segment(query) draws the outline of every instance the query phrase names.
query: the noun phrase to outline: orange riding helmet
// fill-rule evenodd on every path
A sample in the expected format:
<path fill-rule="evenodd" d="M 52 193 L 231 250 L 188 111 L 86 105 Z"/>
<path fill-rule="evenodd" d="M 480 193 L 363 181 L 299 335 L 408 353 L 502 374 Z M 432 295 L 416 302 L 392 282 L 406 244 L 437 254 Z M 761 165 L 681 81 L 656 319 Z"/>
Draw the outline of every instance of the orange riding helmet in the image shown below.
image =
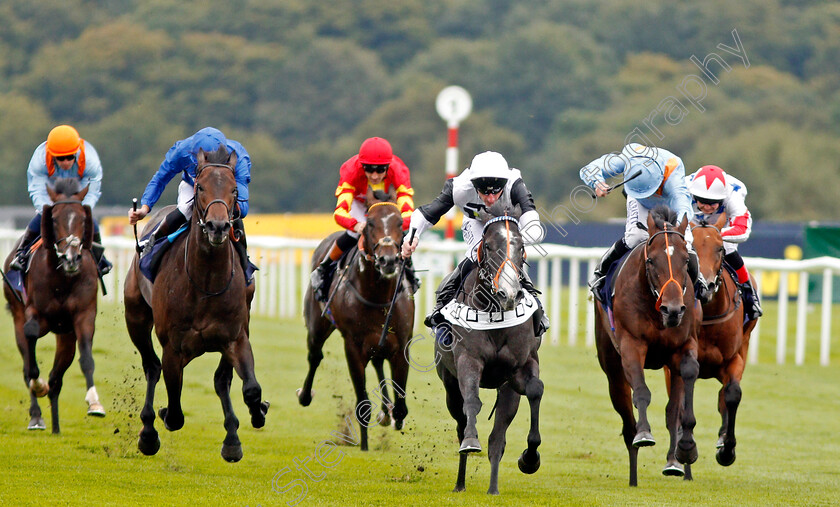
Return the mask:
<path fill-rule="evenodd" d="M 81 139 L 79 134 L 73 126 L 65 125 L 59 125 L 51 130 L 47 137 L 46 148 L 48 154 L 55 157 L 60 156 L 73 155 L 79 150 L 81 143 Z"/>

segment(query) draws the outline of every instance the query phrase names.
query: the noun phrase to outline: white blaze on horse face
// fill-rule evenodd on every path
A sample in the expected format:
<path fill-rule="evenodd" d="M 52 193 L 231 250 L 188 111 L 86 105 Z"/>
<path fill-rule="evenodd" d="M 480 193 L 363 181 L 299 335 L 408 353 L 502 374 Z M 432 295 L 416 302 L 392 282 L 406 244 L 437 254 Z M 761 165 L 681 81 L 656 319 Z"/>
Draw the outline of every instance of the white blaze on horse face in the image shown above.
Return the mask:
<path fill-rule="evenodd" d="M 520 288 L 519 283 L 519 275 L 509 256 L 509 252 L 503 250 L 498 252 L 498 262 L 503 264 L 500 270 L 498 264 L 496 267 L 498 275 L 496 282 L 498 291 L 503 291 L 511 297 L 515 297 Z M 509 242 L 508 233 L 506 229 L 498 228 L 497 232 L 501 240 L 498 245 L 506 245 L 502 248 L 511 248 Z"/>
<path fill-rule="evenodd" d="M 668 245 L 665 250 L 667 255 L 670 257 L 673 256 L 674 252 L 674 246 Z"/>

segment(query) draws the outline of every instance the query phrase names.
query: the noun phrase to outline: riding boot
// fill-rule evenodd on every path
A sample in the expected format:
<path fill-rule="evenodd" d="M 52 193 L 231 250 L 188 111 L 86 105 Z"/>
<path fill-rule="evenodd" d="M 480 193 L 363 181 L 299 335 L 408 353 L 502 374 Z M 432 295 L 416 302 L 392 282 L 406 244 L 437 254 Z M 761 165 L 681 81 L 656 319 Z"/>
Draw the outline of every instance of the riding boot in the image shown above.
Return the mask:
<path fill-rule="evenodd" d="M 589 282 L 590 289 L 597 300 L 603 302 L 600 295 L 604 283 L 606 275 L 613 263 L 622 258 L 631 249 L 626 245 L 623 236 L 611 246 L 605 253 L 600 260 Z"/>
<path fill-rule="evenodd" d="M 141 258 L 152 251 L 154 244 L 164 238 L 178 230 L 183 224 L 187 222 L 187 218 L 182 214 L 180 210 L 176 208 L 166 216 L 149 238 L 143 247 Z"/>
<path fill-rule="evenodd" d="M 710 290 L 706 281 L 699 269 L 699 258 L 693 248 L 689 247 L 688 252 L 689 256 L 688 273 L 694 285 L 695 295 L 697 299 L 704 303 L 707 303 L 711 297 Z"/>
<path fill-rule="evenodd" d="M 39 235 L 39 231 L 34 231 L 27 228 L 24 233 L 14 258 L 10 264 L 10 269 L 17 270 L 23 272 L 26 267 L 29 255 L 29 249 L 31 245 Z"/>
<path fill-rule="evenodd" d="M 543 305 L 539 297 L 541 293 L 534 285 L 528 274 L 527 270 L 523 270 L 520 282 L 522 288 L 528 291 L 533 296 L 537 303 L 538 307 L 533 317 L 535 337 L 541 337 L 550 327 L 550 323 L 548 318 L 544 311 Z"/>
<path fill-rule="evenodd" d="M 247 285 L 252 285 L 254 278 L 254 273 L 253 271 L 249 274 L 250 261 L 247 252 L 247 243 L 245 235 L 243 220 L 239 219 L 235 219 L 233 222 L 233 231 L 234 239 L 232 243 L 239 257 L 242 270 L 245 275 Z"/>
<path fill-rule="evenodd" d="M 332 279 L 337 266 L 337 261 L 341 258 L 343 251 L 339 246 L 337 240 L 332 246 L 329 253 L 310 275 L 310 282 L 315 296 L 318 301 L 326 303 L 329 297 L 329 289 L 331 285 Z"/>
<path fill-rule="evenodd" d="M 100 233 L 98 231 L 94 233 L 93 240 L 93 244 L 91 248 L 91 251 L 96 262 L 100 276 L 103 276 L 109 273 L 113 267 L 113 264 L 105 258 L 104 253 L 104 247 L 103 247 Z"/>
<path fill-rule="evenodd" d="M 441 325 L 448 326 L 448 322 L 441 312 L 442 308 L 448 304 L 456 295 L 461 286 L 463 279 L 473 269 L 474 265 L 472 259 L 466 258 L 442 281 L 440 286 L 436 292 L 436 304 L 432 312 L 424 318 L 424 323 L 427 327 L 434 328 Z"/>
<path fill-rule="evenodd" d="M 739 284 L 742 290 L 743 297 L 748 320 L 754 320 L 763 315 L 763 311 L 760 305 L 759 297 L 752 284 L 749 280 L 742 284 Z"/>

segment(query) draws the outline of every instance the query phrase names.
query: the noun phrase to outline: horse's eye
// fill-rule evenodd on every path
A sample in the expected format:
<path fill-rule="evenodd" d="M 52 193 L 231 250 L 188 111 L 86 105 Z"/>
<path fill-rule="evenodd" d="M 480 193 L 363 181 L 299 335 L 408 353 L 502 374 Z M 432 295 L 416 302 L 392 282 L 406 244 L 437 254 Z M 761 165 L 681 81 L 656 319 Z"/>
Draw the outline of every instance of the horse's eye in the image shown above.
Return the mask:
<path fill-rule="evenodd" d="M 204 191 L 203 186 L 201 184 L 197 184 L 196 187 L 197 191 Z"/>
<path fill-rule="evenodd" d="M 648 258 L 645 262 L 648 264 L 652 265 L 653 264 L 653 260 Z"/>

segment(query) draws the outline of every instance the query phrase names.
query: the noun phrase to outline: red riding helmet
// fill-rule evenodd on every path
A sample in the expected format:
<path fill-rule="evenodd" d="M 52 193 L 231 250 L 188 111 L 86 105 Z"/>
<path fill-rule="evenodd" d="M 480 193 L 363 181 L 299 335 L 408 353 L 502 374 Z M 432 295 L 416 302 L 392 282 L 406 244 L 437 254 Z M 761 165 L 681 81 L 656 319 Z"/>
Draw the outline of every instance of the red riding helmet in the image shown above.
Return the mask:
<path fill-rule="evenodd" d="M 393 152 L 390 143 L 385 139 L 378 137 L 373 137 L 365 140 L 362 144 L 359 151 L 359 162 L 363 164 L 378 165 L 390 164 L 393 157 Z"/>

